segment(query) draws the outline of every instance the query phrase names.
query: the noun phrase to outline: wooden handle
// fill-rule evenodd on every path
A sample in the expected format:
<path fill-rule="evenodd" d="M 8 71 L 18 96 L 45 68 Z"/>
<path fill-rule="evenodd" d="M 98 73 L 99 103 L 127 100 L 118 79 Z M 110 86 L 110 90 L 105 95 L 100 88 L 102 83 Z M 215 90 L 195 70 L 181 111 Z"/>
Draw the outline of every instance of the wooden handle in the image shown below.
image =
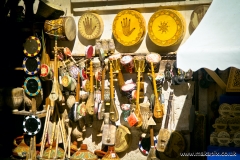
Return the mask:
<path fill-rule="evenodd" d="M 90 77 L 90 91 L 92 94 L 94 90 L 93 85 L 93 68 L 92 61 L 90 61 L 89 73 Z"/>
<path fill-rule="evenodd" d="M 119 70 L 118 75 L 118 83 L 120 89 L 125 83 L 121 70 Z"/>
<path fill-rule="evenodd" d="M 138 72 L 137 79 L 137 84 L 136 99 L 136 105 L 135 110 L 134 112 L 138 120 L 136 127 L 141 127 L 143 122 L 142 116 L 140 110 L 139 100 L 140 90 L 140 82 L 141 84 L 140 79 L 140 66 L 137 71 Z"/>
<path fill-rule="evenodd" d="M 111 97 L 110 104 L 110 119 L 113 123 L 114 122 L 118 121 L 119 118 L 118 111 L 115 104 L 114 98 L 114 94 L 113 81 L 113 70 L 112 63 L 110 63 L 110 99 Z"/>
<path fill-rule="evenodd" d="M 78 73 L 77 80 L 77 85 L 76 92 L 75 101 L 78 102 L 79 102 L 79 98 L 80 86 L 80 73 Z"/>
<path fill-rule="evenodd" d="M 114 94 L 113 81 L 113 70 L 112 63 L 110 63 L 110 99 L 113 99 L 114 98 Z"/>
<path fill-rule="evenodd" d="M 54 54 L 54 77 L 58 83 L 58 57 L 57 57 L 57 44 L 55 44 L 55 54 Z M 56 40 L 55 40 L 56 41 Z M 55 43 L 56 43 L 56 42 Z"/>
<path fill-rule="evenodd" d="M 89 73 L 90 77 L 90 91 L 88 99 L 86 105 L 87 110 L 90 115 L 93 115 L 94 113 L 94 95 L 93 91 L 94 93 L 93 82 L 93 70 L 92 61 L 90 61 Z"/>
<path fill-rule="evenodd" d="M 154 143 L 154 133 L 153 126 L 150 126 L 150 136 L 151 142 L 151 146 L 152 146 L 156 145 Z"/>
<path fill-rule="evenodd" d="M 105 82 L 105 75 L 106 69 L 104 65 L 102 72 L 101 86 L 101 100 L 104 101 L 104 96 Z"/>
<path fill-rule="evenodd" d="M 154 71 L 153 62 L 151 62 L 152 79 L 153 83 L 154 93 L 155 97 L 155 101 L 154 110 L 153 114 L 155 118 L 162 118 L 164 113 L 163 106 L 164 105 L 159 102 L 159 98 L 156 85 L 155 73 Z"/>

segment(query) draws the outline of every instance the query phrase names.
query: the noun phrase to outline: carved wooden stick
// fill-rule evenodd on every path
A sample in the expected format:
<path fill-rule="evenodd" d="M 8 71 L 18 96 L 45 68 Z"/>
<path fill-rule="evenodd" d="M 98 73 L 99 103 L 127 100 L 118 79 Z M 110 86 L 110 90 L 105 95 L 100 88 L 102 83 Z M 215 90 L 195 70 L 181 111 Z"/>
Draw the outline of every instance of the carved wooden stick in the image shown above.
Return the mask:
<path fill-rule="evenodd" d="M 40 152 L 40 158 L 42 158 L 45 147 L 47 134 L 49 121 L 50 115 L 50 106 L 48 106 L 47 109 L 45 120 L 44 129 L 42 137 L 42 140 Z"/>

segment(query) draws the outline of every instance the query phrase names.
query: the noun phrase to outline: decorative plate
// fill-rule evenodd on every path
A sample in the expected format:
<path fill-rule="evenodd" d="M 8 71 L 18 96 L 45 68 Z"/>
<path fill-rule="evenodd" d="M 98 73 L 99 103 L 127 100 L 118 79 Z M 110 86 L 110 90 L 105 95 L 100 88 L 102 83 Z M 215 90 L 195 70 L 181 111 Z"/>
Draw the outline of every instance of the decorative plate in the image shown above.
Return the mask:
<path fill-rule="evenodd" d="M 196 29 L 199 24 L 206 13 L 210 5 L 201 5 L 199 6 L 195 9 L 194 10 L 191 15 L 190 22 L 190 23 L 194 30 Z"/>
<path fill-rule="evenodd" d="M 29 57 L 33 57 L 37 55 L 40 51 L 41 49 L 41 45 L 40 41 L 37 37 L 31 36 L 27 38 L 26 41 L 23 46 L 24 46 L 24 50 L 23 51 L 25 55 Z"/>
<path fill-rule="evenodd" d="M 231 105 L 226 103 L 222 103 L 219 107 L 219 111 L 218 109 L 220 115 L 223 116 L 230 116 L 232 111 L 232 106 Z"/>
<path fill-rule="evenodd" d="M 34 115 L 30 115 L 26 117 L 25 118 L 23 121 L 23 128 L 24 132 L 28 134 L 29 135 L 35 135 L 40 131 L 41 127 L 41 122 L 39 118 Z"/>
<path fill-rule="evenodd" d="M 80 18 L 78 22 L 78 29 L 81 36 L 89 40 L 99 38 L 103 32 L 104 25 L 103 22 L 102 18 L 97 14 L 95 13 L 84 13 Z"/>
<path fill-rule="evenodd" d="M 229 133 L 225 131 L 222 131 L 218 133 L 218 140 L 219 146 L 229 146 L 227 145 L 231 142 Z"/>
<path fill-rule="evenodd" d="M 112 28 L 113 34 L 117 41 L 123 45 L 126 46 L 132 46 L 140 42 L 143 38 L 145 34 L 146 30 L 146 26 L 144 17 L 138 12 L 134 10 L 124 10 L 120 12 L 119 12 L 114 19 Z"/>
<path fill-rule="evenodd" d="M 181 41 L 184 36 L 186 28 L 185 25 L 185 20 L 181 14 L 178 11 L 170 9 L 161 9 L 153 14 L 150 19 L 148 23 L 148 34 L 153 43 L 154 43 L 159 46 L 165 47 L 177 44 Z"/>
<path fill-rule="evenodd" d="M 232 104 L 232 116 L 236 117 L 240 117 L 240 104 Z"/>
<path fill-rule="evenodd" d="M 30 96 L 35 96 L 40 93 L 42 86 L 41 88 L 41 83 L 40 79 L 36 76 L 32 76 L 34 77 L 27 77 L 25 81 L 24 82 L 24 89 L 25 93 L 26 93 Z"/>
<path fill-rule="evenodd" d="M 40 69 L 40 61 L 39 57 L 35 56 L 37 57 L 31 58 L 25 57 L 23 61 L 23 62 L 22 66 L 26 74 L 30 75 L 34 75 L 38 73 Z"/>

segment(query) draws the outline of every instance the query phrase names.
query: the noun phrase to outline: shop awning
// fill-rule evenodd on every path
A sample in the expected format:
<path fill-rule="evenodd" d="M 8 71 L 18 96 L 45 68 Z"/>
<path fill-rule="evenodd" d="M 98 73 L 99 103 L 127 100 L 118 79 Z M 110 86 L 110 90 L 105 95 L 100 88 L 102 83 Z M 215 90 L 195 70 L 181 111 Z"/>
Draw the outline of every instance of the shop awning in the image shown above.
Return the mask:
<path fill-rule="evenodd" d="M 199 24 L 192 34 L 186 41 L 185 43 L 180 46 L 177 52 L 177 67 L 185 71 L 189 69 L 195 71 L 201 68 L 207 68 L 213 71 L 217 69 L 224 70 L 229 67 L 235 67 L 240 69 L 240 6 L 240 0 L 213 0 L 209 8 L 204 17 Z"/>

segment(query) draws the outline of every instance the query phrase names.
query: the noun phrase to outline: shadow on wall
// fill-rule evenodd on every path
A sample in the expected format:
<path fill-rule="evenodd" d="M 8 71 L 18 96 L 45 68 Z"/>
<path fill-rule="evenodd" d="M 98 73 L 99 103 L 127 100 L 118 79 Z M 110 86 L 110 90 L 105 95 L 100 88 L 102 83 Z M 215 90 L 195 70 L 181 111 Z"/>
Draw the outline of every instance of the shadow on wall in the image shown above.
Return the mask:
<path fill-rule="evenodd" d="M 149 52 L 155 52 L 161 54 L 163 56 L 164 56 L 168 53 L 170 52 L 174 52 L 177 51 L 181 43 L 180 41 L 178 44 L 172 46 L 166 47 L 162 47 L 157 45 L 152 42 L 148 34 L 147 33 L 146 40 L 146 46 Z"/>
<path fill-rule="evenodd" d="M 138 43 L 132 46 L 125 46 L 118 42 L 112 33 L 112 38 L 114 41 L 115 45 L 115 49 L 120 53 L 133 53 L 137 51 L 143 41 L 142 39 L 139 43 Z"/>

